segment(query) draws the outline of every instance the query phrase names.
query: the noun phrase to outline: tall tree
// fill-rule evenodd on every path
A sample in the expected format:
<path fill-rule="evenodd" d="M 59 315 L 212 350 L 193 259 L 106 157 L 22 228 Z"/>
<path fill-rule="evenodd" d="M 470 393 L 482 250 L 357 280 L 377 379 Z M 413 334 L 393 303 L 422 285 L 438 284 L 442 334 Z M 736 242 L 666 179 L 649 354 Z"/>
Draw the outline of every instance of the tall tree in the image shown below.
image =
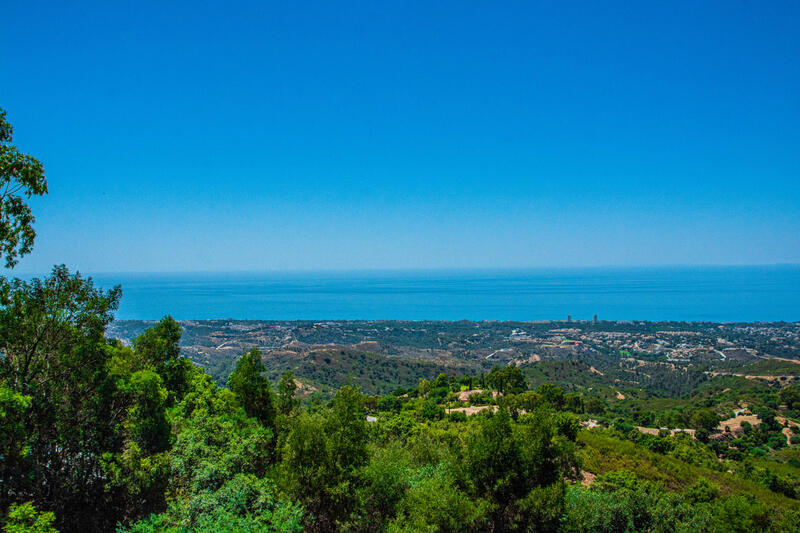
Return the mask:
<path fill-rule="evenodd" d="M 5 266 L 12 269 L 19 259 L 31 251 L 36 235 L 33 225 L 35 218 L 25 200 L 35 196 L 45 195 L 48 191 L 43 166 L 36 158 L 20 152 L 12 143 L 13 127 L 6 120 L 6 112 L 0 108 L 0 255 L 5 261 Z"/>
<path fill-rule="evenodd" d="M 81 524 L 83 530 L 99 530 L 114 526 L 113 495 L 104 490 L 106 478 L 102 464 L 103 453 L 120 447 L 120 437 L 115 428 L 124 419 L 124 412 L 115 406 L 116 386 L 107 366 L 110 355 L 104 336 L 105 328 L 112 319 L 121 294 L 119 287 L 106 292 L 93 286 L 91 279 L 84 279 L 60 266 L 46 279 L 27 282 L 17 279 L 7 285 L 4 301 L 0 308 L 0 377 L 11 390 L 30 398 L 30 403 L 24 414 L 26 458 L 19 472 L 4 472 L 3 486 L 10 489 L 17 501 L 33 500 L 44 509 L 55 511 L 60 530 Z M 5 508 L 9 503 L 6 493 L 0 507 Z"/>
<path fill-rule="evenodd" d="M 264 426 L 274 430 L 275 424 L 275 410 L 270 383 L 264 375 L 266 369 L 261 359 L 261 351 L 255 348 L 240 356 L 234 371 L 229 378 L 228 385 L 245 411 L 247 415 L 256 418 Z"/>
<path fill-rule="evenodd" d="M 502 368 L 495 366 L 485 379 L 487 384 L 496 390 L 505 394 L 511 393 L 517 394 L 524 391 L 527 387 L 526 381 L 523 373 L 517 366 L 510 364 Z"/>
<path fill-rule="evenodd" d="M 153 327 L 146 330 L 132 341 L 133 346 L 137 355 L 141 358 L 141 364 L 154 370 L 160 375 L 169 393 L 167 405 L 171 406 L 182 399 L 187 387 L 187 382 L 191 364 L 188 358 L 181 357 L 179 345 L 182 333 L 182 329 L 179 323 L 170 316 L 165 316 Z"/>
<path fill-rule="evenodd" d="M 364 400 L 359 390 L 349 386 L 345 386 L 339 389 L 331 403 L 331 407 L 326 416 L 302 414 L 294 420 L 282 452 L 284 481 L 290 494 L 304 505 L 306 512 L 305 519 L 307 530 L 323 532 L 342 530 L 342 522 L 350 516 L 356 503 L 356 493 L 360 483 L 359 471 L 368 461 L 367 441 L 368 433 L 364 413 Z"/>
<path fill-rule="evenodd" d="M 297 387 L 294 376 L 291 370 L 287 370 L 282 377 L 278 387 L 278 409 L 281 414 L 287 415 L 291 413 L 298 403 L 295 394 Z"/>

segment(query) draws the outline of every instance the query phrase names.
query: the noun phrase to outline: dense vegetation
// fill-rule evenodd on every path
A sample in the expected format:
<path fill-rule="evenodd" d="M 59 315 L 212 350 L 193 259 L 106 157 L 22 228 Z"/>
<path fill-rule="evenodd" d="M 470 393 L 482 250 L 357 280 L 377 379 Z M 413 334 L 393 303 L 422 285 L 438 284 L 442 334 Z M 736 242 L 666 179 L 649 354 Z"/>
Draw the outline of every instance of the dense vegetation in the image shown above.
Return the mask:
<path fill-rule="evenodd" d="M 316 382 L 336 384 L 343 379 L 353 382 L 320 394 L 301 396 L 291 368 L 278 375 L 267 370 L 260 351 L 251 349 L 237 357 L 224 386 L 180 354 L 181 325 L 168 316 L 139 334 L 128 345 L 105 335 L 122 296 L 121 289 L 99 290 L 90 280 L 59 265 L 44 280 L 3 279 L 0 289 L 0 524 L 5 532 L 119 532 L 426 531 L 611 531 L 795 531 L 800 529 L 800 452 L 791 421 L 800 416 L 800 388 L 768 384 L 733 375 L 693 381 L 659 367 L 649 373 L 658 386 L 616 388 L 586 361 L 551 362 L 538 366 L 499 365 L 484 373 L 432 373 L 432 365 L 414 362 L 384 368 L 374 353 L 342 352 L 349 364 L 343 368 L 324 362 L 325 352 L 313 354 L 314 367 L 294 369 L 321 373 Z M 10 146 L 11 130 L 0 113 L 1 174 L 6 186 L 0 202 L 2 251 L 9 267 L 32 248 L 34 219 L 23 199 L 47 191 L 41 164 Z M 744 402 L 754 417 L 734 429 L 719 430 L 718 424 L 741 410 Z M 373 387 L 373 378 L 398 388 Z M 665 428 L 694 429 L 693 435 Z M 759 371 L 776 371 L 775 366 L 761 365 Z"/>
<path fill-rule="evenodd" d="M 274 391 L 257 350 L 241 355 L 226 387 L 220 387 L 204 372 L 178 356 L 179 325 L 168 317 L 135 339 L 130 347 L 103 339 L 102 332 L 119 297 L 117 290 L 105 293 L 60 266 L 45 281 L 13 284 L 2 316 L 3 386 L 2 496 L 8 531 L 41 530 L 148 531 L 407 531 L 519 530 L 570 531 L 688 530 L 703 531 L 785 530 L 797 527 L 797 478 L 778 471 L 763 454 L 753 454 L 737 476 L 721 466 L 714 447 L 680 434 L 673 437 L 641 434 L 624 421 L 627 416 L 607 416 L 616 409 L 623 413 L 625 406 L 544 384 L 532 392 L 518 367 L 499 367 L 484 376 L 439 377 L 384 396 L 364 396 L 356 387 L 342 386 L 327 403 L 299 404 L 293 377 L 287 373 Z M 579 429 L 587 410 L 603 413 L 609 428 Z M 698 428 L 717 423 L 712 411 L 696 409 L 685 417 Z M 752 445 L 768 446 L 772 435 L 764 423 L 752 438 Z M 588 489 L 578 484 L 582 467 L 599 475 Z M 449 408 L 468 404 L 488 407 L 473 417 Z M 776 399 L 798 407 L 797 390 L 785 389 Z M 477 387 L 500 394 L 474 393 L 461 403 L 458 393 Z"/>

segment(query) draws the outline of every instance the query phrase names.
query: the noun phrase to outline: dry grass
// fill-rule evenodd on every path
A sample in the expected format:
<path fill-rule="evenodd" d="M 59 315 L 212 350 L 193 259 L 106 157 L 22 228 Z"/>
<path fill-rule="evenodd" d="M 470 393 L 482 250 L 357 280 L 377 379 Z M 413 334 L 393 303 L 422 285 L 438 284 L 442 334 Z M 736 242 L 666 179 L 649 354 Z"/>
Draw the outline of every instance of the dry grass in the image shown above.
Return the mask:
<path fill-rule="evenodd" d="M 636 426 L 636 429 L 640 432 L 646 434 L 654 435 L 658 436 L 662 429 L 667 430 L 667 428 L 649 428 L 640 426 Z M 670 436 L 674 436 L 678 433 L 686 433 L 690 435 L 694 438 L 695 434 L 695 429 L 673 429 L 668 431 L 670 432 Z"/>
<path fill-rule="evenodd" d="M 445 411 L 447 414 L 461 412 L 465 413 L 468 416 L 473 415 L 481 411 L 488 409 L 492 409 L 493 412 L 496 412 L 498 408 L 496 405 L 485 405 L 483 406 L 462 407 L 458 408 L 446 409 Z"/>
<path fill-rule="evenodd" d="M 745 421 L 752 425 L 759 425 L 761 422 L 756 415 L 740 415 L 720 422 L 717 429 L 724 432 L 726 426 L 729 427 L 732 433 L 736 434 L 741 432 L 742 423 Z"/>
<path fill-rule="evenodd" d="M 461 391 L 458 395 L 458 399 L 460 402 L 464 402 L 468 401 L 470 396 L 474 394 L 481 394 L 485 391 L 481 389 L 472 389 L 474 390 Z M 495 398 L 499 395 L 497 391 L 492 391 L 492 397 Z"/>

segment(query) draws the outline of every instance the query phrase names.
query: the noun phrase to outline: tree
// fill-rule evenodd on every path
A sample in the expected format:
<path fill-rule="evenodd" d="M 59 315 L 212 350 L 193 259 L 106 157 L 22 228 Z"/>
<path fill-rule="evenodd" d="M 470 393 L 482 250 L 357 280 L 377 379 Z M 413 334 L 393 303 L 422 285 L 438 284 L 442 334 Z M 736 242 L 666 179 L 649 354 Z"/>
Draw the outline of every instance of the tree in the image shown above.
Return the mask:
<path fill-rule="evenodd" d="M 449 380 L 448 376 L 444 373 L 440 373 L 435 380 L 432 385 L 433 388 L 449 387 Z"/>
<path fill-rule="evenodd" d="M 218 387 L 208 375 L 198 369 L 189 373 L 186 396 L 171 411 L 173 426 L 175 430 L 175 443 L 169 454 L 168 504 L 145 519 L 122 530 L 142 533 L 196 531 L 207 533 L 214 531 L 298 531 L 300 509 L 277 496 L 272 483 L 264 476 L 269 465 L 272 432 L 253 417 L 248 417 L 231 391 Z M 143 460 L 134 474 L 143 475 L 148 464 Z"/>
<path fill-rule="evenodd" d="M 467 450 L 467 470 L 474 485 L 475 494 L 498 504 L 510 501 L 524 494 L 524 483 L 520 443 L 513 438 L 511 418 L 506 410 L 501 410 L 496 414 L 482 420 L 479 431 L 471 436 Z"/>
<path fill-rule="evenodd" d="M 790 385 L 781 389 L 779 396 L 781 402 L 786 405 L 788 409 L 796 409 L 800 408 L 800 387 L 794 385 Z"/>
<path fill-rule="evenodd" d="M 439 420 L 443 418 L 445 414 L 444 409 L 433 400 L 429 398 L 423 402 L 422 407 L 420 413 L 423 419 L 428 420 Z"/>
<path fill-rule="evenodd" d="M 27 282 L 19 279 L 4 283 L 2 306 L 0 310 L 0 349 L 5 356 L 0 362 L 0 371 L 11 387 L 24 394 L 53 380 L 53 372 L 68 370 L 53 365 L 60 359 L 70 357 L 65 353 L 83 340 L 93 344 L 104 343 L 105 326 L 111 322 L 121 296 L 121 290 L 118 286 L 106 292 L 94 288 L 91 278 L 83 279 L 79 273 L 71 274 L 65 265 L 54 267 L 50 277 Z"/>
<path fill-rule="evenodd" d="M 169 447 L 170 428 L 166 418 L 165 407 L 168 394 L 159 375 L 151 370 L 140 370 L 128 377 L 120 386 L 121 391 L 130 397 L 130 405 L 128 412 L 128 417 L 124 424 L 124 431 L 129 439 L 148 454 L 164 451 Z"/>
<path fill-rule="evenodd" d="M 553 408 L 559 410 L 564 408 L 565 401 L 564 388 L 547 383 L 540 385 L 537 391 L 542 397 L 544 402 L 548 403 Z"/>
<path fill-rule="evenodd" d="M 9 510 L 8 517 L 3 527 L 3 533 L 58 533 L 52 525 L 55 519 L 55 515 L 51 512 L 38 512 L 32 502 L 26 502 L 22 504 L 13 504 Z"/>
<path fill-rule="evenodd" d="M 354 512 L 360 483 L 359 470 L 368 462 L 367 443 L 367 425 L 364 414 L 364 400 L 359 391 L 349 386 L 344 386 L 336 393 L 326 416 L 302 414 L 295 419 L 282 451 L 283 461 L 281 471 L 289 493 L 304 505 L 306 526 L 310 531 L 335 531 Z"/>
<path fill-rule="evenodd" d="M 710 409 L 703 408 L 705 409 L 699 409 L 693 413 L 690 419 L 690 426 L 697 430 L 702 429 L 708 432 L 714 431 L 719 421 L 719 417 Z"/>
<path fill-rule="evenodd" d="M 263 426 L 275 430 L 275 410 L 270 383 L 264 375 L 266 369 L 263 364 L 260 350 L 254 348 L 240 357 L 234 371 L 229 378 L 228 385 L 247 415 L 256 418 Z"/>
<path fill-rule="evenodd" d="M 605 405 L 601 398 L 595 397 L 590 397 L 586 402 L 585 408 L 585 412 L 590 414 L 601 415 L 605 413 Z"/>
<path fill-rule="evenodd" d="M 525 376 L 517 366 L 511 364 L 502 368 L 495 366 L 489 374 L 485 377 L 486 384 L 498 391 L 505 394 L 510 393 L 517 394 L 523 392 L 527 387 Z"/>
<path fill-rule="evenodd" d="M 30 397 L 21 394 L 7 387 L 0 380 L 0 456 L 2 460 L 0 464 L 0 502 L 8 501 L 15 477 L 25 470 L 23 465 L 26 460 L 26 431 L 25 422 L 26 412 L 30 406 Z"/>
<path fill-rule="evenodd" d="M 107 492 L 102 456 L 105 452 L 118 450 L 122 440 L 116 428 L 123 422 L 126 411 L 117 407 L 116 379 L 107 369 L 111 354 L 105 341 L 105 328 L 112 319 L 122 293 L 118 287 L 106 292 L 94 287 L 92 281 L 71 273 L 63 266 L 55 267 L 49 277 L 28 282 L 18 279 L 6 283 L 0 314 L 0 378 L 10 390 L 30 398 L 29 407 L 24 411 L 25 460 L 14 473 L 2 470 L 4 491 L 12 489 L 16 501 L 32 500 L 41 507 L 55 512 L 58 527 L 63 530 L 98 530 L 114 527 L 116 496 Z M 0 505 L 4 508 L 10 503 L 4 495 Z"/>
<path fill-rule="evenodd" d="M 181 325 L 170 316 L 165 316 L 154 327 L 150 328 L 134 339 L 132 343 L 136 353 L 140 358 L 140 365 L 139 369 L 147 367 L 152 368 L 160 375 L 169 394 L 166 405 L 171 406 L 181 400 L 186 389 L 187 383 L 187 374 L 190 370 L 191 363 L 188 359 L 180 356 L 180 342 L 182 331 Z"/>
<path fill-rule="evenodd" d="M 13 128 L 6 120 L 6 112 L 0 108 L 0 256 L 5 259 L 6 268 L 13 268 L 20 258 L 31 251 L 36 235 L 33 225 L 35 219 L 30 208 L 23 200 L 47 194 L 47 185 L 42 164 L 30 155 L 20 153 L 16 147 L 11 144 L 13 136 Z"/>
<path fill-rule="evenodd" d="M 406 496 L 400 503 L 397 518 L 388 524 L 386 531 L 390 533 L 420 532 L 424 531 L 441 532 L 484 531 L 487 519 L 488 507 L 486 500 L 473 501 L 446 476 L 436 471 L 436 475 L 423 479 L 408 490 Z"/>
<path fill-rule="evenodd" d="M 179 533 L 190 531 L 197 533 L 236 533 L 240 532 L 289 533 L 301 532 L 301 509 L 277 496 L 273 485 L 267 478 L 259 478 L 251 474 L 238 474 L 215 491 L 204 491 L 189 498 L 171 502 L 169 509 L 164 513 L 153 515 L 123 531 L 127 533 Z"/>
<path fill-rule="evenodd" d="M 578 414 L 583 413 L 585 408 L 585 404 L 582 396 L 578 394 L 573 393 L 565 395 L 565 405 L 566 409 L 573 412 Z"/>
<path fill-rule="evenodd" d="M 297 387 L 294 376 L 291 370 L 287 370 L 282 376 L 278 386 L 278 410 L 281 414 L 288 415 L 292 412 L 297 405 L 297 399 L 295 398 L 295 394 Z"/>
<path fill-rule="evenodd" d="M 430 381 L 426 379 L 421 379 L 418 385 L 417 389 L 419 396 L 424 397 L 431 391 L 432 385 Z"/>
<path fill-rule="evenodd" d="M 171 428 L 166 415 L 166 403 L 168 393 L 159 374 L 149 368 L 117 376 L 117 393 L 114 404 L 125 408 L 124 421 L 115 428 L 122 440 L 118 448 L 103 453 L 102 468 L 107 477 L 106 491 L 115 494 L 119 513 L 116 518 L 125 522 L 163 509 L 166 503 L 164 495 L 169 477 L 169 452 L 171 444 Z"/>

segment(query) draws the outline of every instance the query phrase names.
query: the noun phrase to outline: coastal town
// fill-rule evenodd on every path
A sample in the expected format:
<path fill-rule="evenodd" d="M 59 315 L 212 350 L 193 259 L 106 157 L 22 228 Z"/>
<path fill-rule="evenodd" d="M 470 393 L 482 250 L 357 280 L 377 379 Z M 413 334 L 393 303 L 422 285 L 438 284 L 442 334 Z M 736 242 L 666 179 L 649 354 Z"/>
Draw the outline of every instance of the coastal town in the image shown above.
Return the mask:
<path fill-rule="evenodd" d="M 642 374 L 644 368 L 662 372 L 690 370 L 708 375 L 732 374 L 791 383 L 800 372 L 800 353 L 800 323 L 709 323 L 622 321 L 534 321 L 528 322 L 462 321 L 243 321 L 222 320 L 180 321 L 183 330 L 181 353 L 223 381 L 231 362 L 247 350 L 257 348 L 263 353 L 265 362 L 282 368 L 312 352 L 344 350 L 373 354 L 389 364 L 401 360 L 437 365 L 446 371 L 487 371 L 493 367 L 511 364 L 525 368 L 541 362 L 573 361 L 586 363 L 595 373 L 613 369 L 616 374 Z M 116 321 L 108 328 L 108 335 L 126 343 L 153 323 L 146 321 Z"/>

